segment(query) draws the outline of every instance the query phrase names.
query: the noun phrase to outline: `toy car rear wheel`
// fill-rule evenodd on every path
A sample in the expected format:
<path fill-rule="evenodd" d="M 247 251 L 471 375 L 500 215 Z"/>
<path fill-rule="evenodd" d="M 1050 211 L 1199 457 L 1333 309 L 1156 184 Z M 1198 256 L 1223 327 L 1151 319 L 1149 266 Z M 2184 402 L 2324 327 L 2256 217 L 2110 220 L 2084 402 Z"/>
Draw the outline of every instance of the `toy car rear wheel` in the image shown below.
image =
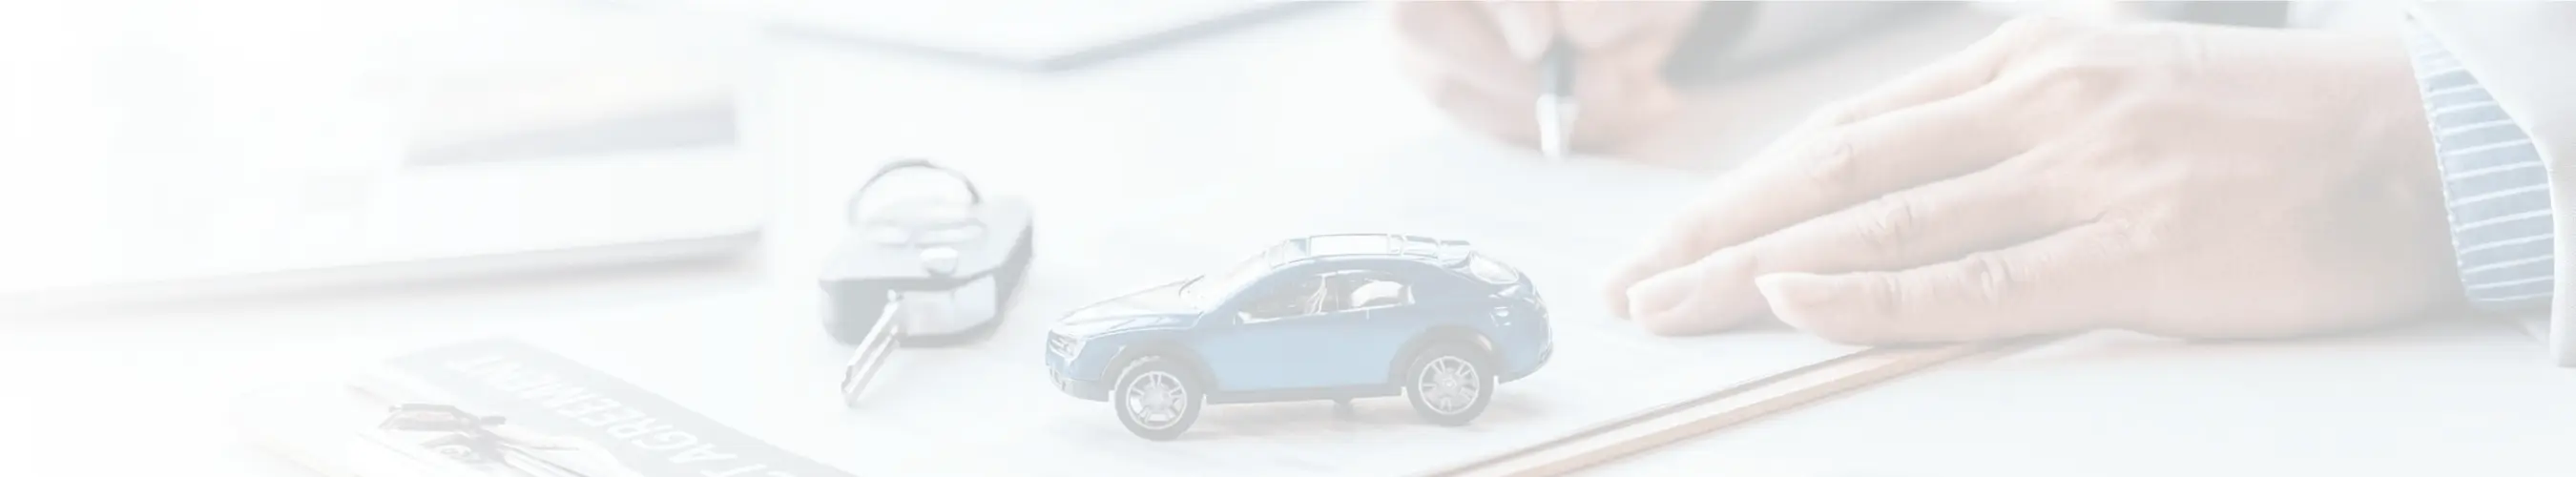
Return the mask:
<path fill-rule="evenodd" d="M 1122 424 L 1133 434 L 1150 440 L 1165 441 L 1176 438 L 1193 424 L 1204 404 L 1204 385 L 1185 367 L 1167 357 L 1147 356 L 1130 361 L 1124 368 L 1111 394 L 1113 407 Z"/>
<path fill-rule="evenodd" d="M 1403 376 L 1403 387 L 1414 408 L 1426 421 L 1445 426 L 1463 426 L 1481 415 L 1490 400 L 1498 381 L 1486 354 L 1473 347 L 1455 343 L 1446 343 L 1426 347 L 1415 355 Z"/>

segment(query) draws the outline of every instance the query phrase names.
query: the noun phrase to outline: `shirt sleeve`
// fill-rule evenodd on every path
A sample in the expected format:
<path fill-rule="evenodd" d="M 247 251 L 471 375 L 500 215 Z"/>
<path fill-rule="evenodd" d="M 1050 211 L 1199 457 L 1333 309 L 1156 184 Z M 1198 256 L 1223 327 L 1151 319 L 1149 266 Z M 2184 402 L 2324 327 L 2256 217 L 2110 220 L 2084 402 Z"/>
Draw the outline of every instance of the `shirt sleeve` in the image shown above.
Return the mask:
<path fill-rule="evenodd" d="M 2554 286 L 2554 237 L 2548 174 L 2545 163 L 2531 138 L 2441 43 L 2410 20 L 2406 26 L 2413 67 L 2432 134 L 2443 183 L 2450 235 L 2460 278 L 2469 302 L 2484 311 L 2514 311 L 2546 308 Z"/>

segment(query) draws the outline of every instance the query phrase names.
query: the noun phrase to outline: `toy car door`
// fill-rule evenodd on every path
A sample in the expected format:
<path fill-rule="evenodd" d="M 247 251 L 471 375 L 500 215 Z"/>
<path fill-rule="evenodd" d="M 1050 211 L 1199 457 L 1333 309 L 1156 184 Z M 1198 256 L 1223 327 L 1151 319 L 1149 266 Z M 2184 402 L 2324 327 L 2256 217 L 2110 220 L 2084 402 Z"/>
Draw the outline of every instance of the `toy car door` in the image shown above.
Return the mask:
<path fill-rule="evenodd" d="M 1334 386 L 1358 386 L 1385 383 L 1391 366 L 1409 340 L 1427 330 L 1436 321 L 1421 315 L 1422 307 L 1416 303 L 1414 282 L 1401 275 L 1380 269 L 1361 269 L 1336 272 L 1325 276 L 1326 300 L 1319 324 L 1330 331 L 1303 359 L 1328 364 L 1332 375 L 1329 379 Z"/>
<path fill-rule="evenodd" d="M 1342 314 L 1323 312 L 1324 290 L 1322 278 L 1311 270 L 1284 270 L 1248 287 L 1208 319 L 1228 321 L 1205 331 L 1197 348 L 1223 392 L 1285 391 L 1331 385 L 1334 373 L 1328 364 L 1308 360 L 1317 345 L 1328 342 L 1335 328 L 1329 324 Z"/>

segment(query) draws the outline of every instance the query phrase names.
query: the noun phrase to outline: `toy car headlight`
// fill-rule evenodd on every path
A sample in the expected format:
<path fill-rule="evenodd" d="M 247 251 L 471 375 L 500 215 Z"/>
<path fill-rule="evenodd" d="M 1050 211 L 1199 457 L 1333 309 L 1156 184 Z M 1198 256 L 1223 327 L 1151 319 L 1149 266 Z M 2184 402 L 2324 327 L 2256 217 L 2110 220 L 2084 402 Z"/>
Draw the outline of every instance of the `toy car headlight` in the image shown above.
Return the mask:
<path fill-rule="evenodd" d="M 1127 317 L 1111 317 L 1107 318 L 1092 318 L 1064 321 L 1055 326 L 1052 330 L 1055 334 L 1086 341 L 1116 327 L 1120 324 L 1133 318 Z"/>
<path fill-rule="evenodd" d="M 1048 333 L 1048 350 L 1057 355 L 1069 359 L 1078 356 L 1090 340 L 1086 337 L 1073 335 L 1058 331 Z"/>
<path fill-rule="evenodd" d="M 1091 340 L 1086 337 L 1079 337 L 1067 336 L 1067 343 L 1063 348 L 1062 353 L 1067 357 L 1079 356 L 1087 345 Z"/>

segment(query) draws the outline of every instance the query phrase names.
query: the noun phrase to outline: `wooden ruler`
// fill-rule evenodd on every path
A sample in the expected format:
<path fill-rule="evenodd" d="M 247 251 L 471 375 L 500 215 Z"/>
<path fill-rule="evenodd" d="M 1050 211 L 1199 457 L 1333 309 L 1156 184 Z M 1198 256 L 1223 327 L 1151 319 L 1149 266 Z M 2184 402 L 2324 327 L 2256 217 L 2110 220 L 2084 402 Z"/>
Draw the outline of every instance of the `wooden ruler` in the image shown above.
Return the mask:
<path fill-rule="evenodd" d="M 1739 384 L 1715 393 L 1661 406 L 1560 438 L 1425 474 L 1429 476 L 1551 476 L 1574 472 L 1843 393 L 1966 356 L 2023 349 L 2047 340 L 2037 338 L 2002 342 L 1871 349 Z"/>

